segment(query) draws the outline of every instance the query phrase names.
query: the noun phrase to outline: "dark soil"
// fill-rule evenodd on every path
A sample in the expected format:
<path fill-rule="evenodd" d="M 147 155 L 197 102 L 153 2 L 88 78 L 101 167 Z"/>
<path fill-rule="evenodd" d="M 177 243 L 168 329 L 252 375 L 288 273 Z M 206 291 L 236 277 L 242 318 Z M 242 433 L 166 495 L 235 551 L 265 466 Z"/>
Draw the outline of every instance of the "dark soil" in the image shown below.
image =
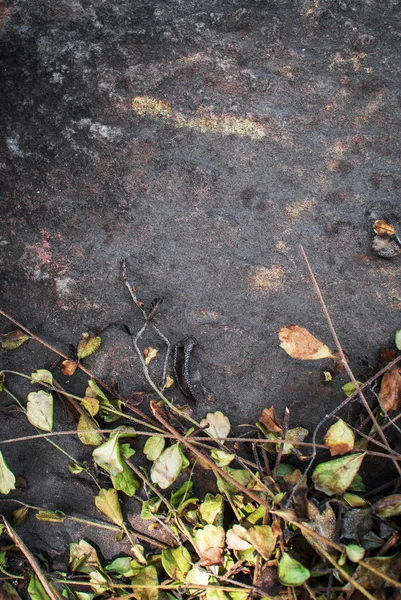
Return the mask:
<path fill-rule="evenodd" d="M 120 261 L 126 258 L 128 274 L 147 306 L 156 297 L 165 296 L 156 322 L 174 343 L 189 335 L 199 340 L 191 363 L 215 398 L 204 397 L 194 408 L 197 418 L 220 408 L 235 425 L 255 422 L 262 408 L 275 404 L 279 416 L 288 405 L 292 424 L 311 428 L 343 398 L 344 375 L 325 385 L 320 377 L 324 364 L 295 362 L 280 349 L 276 330 L 291 323 L 300 323 L 331 346 L 331 338 L 298 249 L 302 242 L 318 278 L 339 335 L 358 379 L 371 374 L 382 346 L 392 346 L 393 334 L 400 326 L 401 295 L 400 258 L 385 261 L 371 253 L 371 218 L 383 218 L 400 227 L 401 156 L 400 151 L 401 91 L 400 2 L 344 1 L 199 1 L 8 0 L 9 13 L 0 32 L 2 81 L 0 95 L 3 134 L 0 139 L 0 164 L 2 185 L 0 246 L 2 308 L 65 354 L 84 330 L 102 331 L 103 347 L 85 363 L 109 383 L 117 379 L 122 397 L 147 388 L 128 332 L 136 332 L 143 323 L 120 277 Z M 26 502 L 79 515 L 99 516 L 92 500 L 95 491 L 85 477 L 72 477 L 67 470 L 68 460 L 41 441 L 2 447 L 11 469 L 26 480 L 27 487 L 10 495 Z M 69 541 L 84 536 L 98 543 L 108 557 L 123 547 L 109 540 L 106 548 L 96 529 L 39 523 L 31 516 L 20 530 L 27 544 L 64 565 Z M 3 367 L 27 372 L 52 366 L 57 357 L 33 341 L 1 357 Z M 24 417 L 3 412 L 0 425 L 2 439 L 33 433 Z M 133 98 L 161 100 L 169 106 L 146 114 L 132 108 Z M 88 450 L 74 438 L 59 442 L 78 458 L 91 458 Z M 65 405 L 57 405 L 56 429 L 72 428 Z M 10 377 L 9 385 L 22 401 L 31 388 Z M 85 378 L 74 376 L 73 390 L 83 395 Z M 136 500 L 125 503 L 128 521 L 137 511 Z M 2 318 L 1 331 L 15 328 Z M 149 335 L 143 346 L 159 343 Z M 177 400 L 184 401 L 176 387 L 171 389 Z M 12 402 L 2 394 L 2 409 Z M 162 358 L 154 360 L 154 369 L 161 368 Z"/>

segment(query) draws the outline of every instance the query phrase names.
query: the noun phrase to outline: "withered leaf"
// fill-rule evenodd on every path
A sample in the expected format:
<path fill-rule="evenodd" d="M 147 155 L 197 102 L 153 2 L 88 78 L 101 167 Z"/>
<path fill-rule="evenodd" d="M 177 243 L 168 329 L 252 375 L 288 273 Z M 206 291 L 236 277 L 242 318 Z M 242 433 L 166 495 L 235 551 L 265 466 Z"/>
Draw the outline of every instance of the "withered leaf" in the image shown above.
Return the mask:
<path fill-rule="evenodd" d="M 156 357 L 159 351 L 158 349 L 150 347 L 148 347 L 144 349 L 143 354 L 145 361 L 145 365 L 148 366 L 152 360 Z"/>
<path fill-rule="evenodd" d="M 331 456 L 342 455 L 350 451 L 354 448 L 355 438 L 354 434 L 350 427 L 341 419 L 337 419 L 339 420 L 331 426 L 324 437 L 325 445 L 330 449 Z"/>
<path fill-rule="evenodd" d="M 378 501 L 374 504 L 373 508 L 375 512 L 379 517 L 384 519 L 387 518 L 397 516 L 401 514 L 401 494 L 395 494 L 383 498 Z"/>
<path fill-rule="evenodd" d="M 270 432 L 274 432 L 281 433 L 283 430 L 282 426 L 278 422 L 275 414 L 275 410 L 273 406 L 272 407 L 263 409 L 259 418 L 259 422 Z"/>
<path fill-rule="evenodd" d="M 293 358 L 304 360 L 317 360 L 327 358 L 333 358 L 333 355 L 329 348 L 322 342 L 316 338 L 306 329 L 299 325 L 290 325 L 290 326 L 282 328 L 278 331 L 278 334 L 281 342 L 280 346 Z"/>
<path fill-rule="evenodd" d="M 72 376 L 75 372 L 77 368 L 78 364 L 74 361 L 70 359 L 65 359 L 62 363 L 61 371 L 63 375 L 68 376 Z"/>
<path fill-rule="evenodd" d="M 383 220 L 376 220 L 373 224 L 373 229 L 377 236 L 382 236 L 386 235 L 391 236 L 396 234 L 396 231 L 394 227 L 390 224 Z"/>
<path fill-rule="evenodd" d="M 380 389 L 379 398 L 382 409 L 387 412 L 396 410 L 399 406 L 401 399 L 401 377 L 399 369 L 396 367 L 384 374 Z"/>
<path fill-rule="evenodd" d="M 278 595 L 282 587 L 279 581 L 278 576 L 278 568 L 275 566 L 271 566 L 265 565 L 262 569 L 259 576 L 254 584 L 259 588 L 265 593 L 271 596 L 275 596 Z"/>
<path fill-rule="evenodd" d="M 14 350 L 18 348 L 23 344 L 30 338 L 27 334 L 20 330 L 15 330 L 5 334 L 0 334 L 0 342 L 2 349 L 7 351 L 10 350 Z"/>

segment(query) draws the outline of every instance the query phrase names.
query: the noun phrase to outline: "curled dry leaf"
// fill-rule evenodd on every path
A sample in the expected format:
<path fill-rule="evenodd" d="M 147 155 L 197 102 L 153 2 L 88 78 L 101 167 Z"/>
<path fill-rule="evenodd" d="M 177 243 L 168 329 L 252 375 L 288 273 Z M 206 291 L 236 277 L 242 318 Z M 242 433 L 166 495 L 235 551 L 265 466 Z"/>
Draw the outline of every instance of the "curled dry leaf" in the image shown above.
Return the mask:
<path fill-rule="evenodd" d="M 7 351 L 10 350 L 14 350 L 18 348 L 27 341 L 30 337 L 25 333 L 20 330 L 15 330 L 6 334 L 0 335 L 0 342 L 2 349 Z"/>
<path fill-rule="evenodd" d="M 174 383 L 174 378 L 169 375 L 167 375 L 166 380 L 166 382 L 164 386 L 165 389 L 169 389 Z"/>
<path fill-rule="evenodd" d="M 259 421 L 264 427 L 268 432 L 272 432 L 281 433 L 283 430 L 282 426 L 278 422 L 275 414 L 275 410 L 273 406 L 272 407 L 263 409 L 259 418 Z"/>
<path fill-rule="evenodd" d="M 401 398 L 401 379 L 400 370 L 396 367 L 384 374 L 380 389 L 379 398 L 382 409 L 387 412 L 397 410 L 400 404 Z"/>
<path fill-rule="evenodd" d="M 341 419 L 337 419 L 339 420 L 329 428 L 324 438 L 325 444 L 330 449 L 331 456 L 342 455 L 350 451 L 354 448 L 355 438 L 354 434 L 350 427 Z"/>
<path fill-rule="evenodd" d="M 383 220 L 376 220 L 373 225 L 373 229 L 376 235 L 382 236 L 387 235 L 391 236 L 396 234 L 396 231 L 394 227 L 390 224 Z"/>
<path fill-rule="evenodd" d="M 144 349 L 143 354 L 145 361 L 145 365 L 148 366 L 152 360 L 156 357 L 159 351 L 160 350 L 155 348 L 149 347 L 148 347 Z"/>
<path fill-rule="evenodd" d="M 78 364 L 74 361 L 70 359 L 66 359 L 62 363 L 61 371 L 63 375 L 68 376 L 72 376 L 75 372 L 77 368 Z"/>
<path fill-rule="evenodd" d="M 100 337 L 91 332 L 86 332 L 81 334 L 81 338 L 77 348 L 77 355 L 80 360 L 85 358 L 91 355 L 98 350 L 100 346 L 102 341 Z"/>
<path fill-rule="evenodd" d="M 317 360 L 327 358 L 333 358 L 333 355 L 329 348 L 322 342 L 316 338 L 306 329 L 299 325 L 290 325 L 290 326 L 282 328 L 278 331 L 278 334 L 281 342 L 280 346 L 293 358 L 303 360 Z"/>
<path fill-rule="evenodd" d="M 383 498 L 374 504 L 373 508 L 375 512 L 379 517 L 384 519 L 387 518 L 397 516 L 401 514 L 401 494 L 395 494 Z"/>

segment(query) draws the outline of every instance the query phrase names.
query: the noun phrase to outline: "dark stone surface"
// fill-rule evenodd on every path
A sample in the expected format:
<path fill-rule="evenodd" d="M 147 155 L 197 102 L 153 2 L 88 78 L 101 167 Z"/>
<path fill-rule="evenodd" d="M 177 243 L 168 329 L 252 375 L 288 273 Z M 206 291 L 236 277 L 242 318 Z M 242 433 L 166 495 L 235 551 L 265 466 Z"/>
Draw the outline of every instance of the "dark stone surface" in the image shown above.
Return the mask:
<path fill-rule="evenodd" d="M 321 364 L 297 363 L 280 350 L 276 330 L 291 323 L 301 323 L 331 346 L 331 338 L 297 247 L 302 242 L 319 280 L 335 324 L 356 376 L 362 377 L 377 360 L 379 346 L 389 345 L 400 322 L 401 294 L 399 257 L 389 262 L 374 256 L 370 249 L 370 217 L 385 218 L 400 226 L 400 39 L 401 3 L 395 0 L 378 3 L 370 1 L 289 2 L 183 1 L 24 0 L 8 1 L 11 12 L 1 29 L 1 113 L 0 164 L 2 185 L 1 274 L 1 306 L 63 352 L 88 328 L 99 331 L 113 323 L 137 331 L 143 322 L 120 279 L 119 262 L 126 258 L 129 277 L 147 305 L 157 296 L 165 297 L 156 323 L 175 342 L 190 334 L 199 340 L 192 363 L 216 398 L 213 404 L 198 404 L 197 417 L 219 407 L 235 424 L 254 423 L 262 408 L 274 404 L 280 414 L 289 405 L 293 424 L 310 428 L 342 399 L 344 377 L 327 386 L 320 381 Z M 118 379 L 123 396 L 146 387 L 127 331 L 115 325 L 105 330 L 103 347 L 87 364 L 105 380 Z M 51 365 L 54 356 L 31 342 L 16 352 L 0 358 L 7 367 L 26 371 Z M 36 486 L 39 470 L 31 450 L 6 448 L 10 464 Z M 21 416 L 13 421 L 2 418 L 2 436 L 22 435 Z M 45 496 L 32 491 L 29 501 L 39 505 Z M 2 331 L 11 328 L 5 319 L 1 321 Z M 155 370 L 162 365 L 162 358 L 153 362 Z M 156 342 L 147 336 L 144 346 Z"/>

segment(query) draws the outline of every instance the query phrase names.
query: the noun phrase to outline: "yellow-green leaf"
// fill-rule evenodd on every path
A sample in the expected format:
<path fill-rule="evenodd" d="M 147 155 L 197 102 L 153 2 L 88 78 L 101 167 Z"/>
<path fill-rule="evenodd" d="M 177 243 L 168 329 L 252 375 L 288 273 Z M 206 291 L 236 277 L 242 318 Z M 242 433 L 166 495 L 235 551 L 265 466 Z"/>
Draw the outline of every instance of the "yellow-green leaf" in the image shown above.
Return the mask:
<path fill-rule="evenodd" d="M 361 465 L 366 453 L 359 453 L 329 461 L 318 465 L 314 471 L 312 477 L 316 489 L 325 493 L 330 496 L 344 492 L 349 488 Z"/>
<path fill-rule="evenodd" d="M 88 574 L 100 567 L 100 562 L 95 548 L 83 539 L 82 539 L 77 543 L 71 543 L 70 546 L 69 567 L 72 572 L 76 572 Z"/>
<path fill-rule="evenodd" d="M 107 441 L 99 446 L 93 451 L 92 455 L 95 463 L 107 471 L 110 475 L 115 476 L 123 472 L 123 462 L 121 458 L 118 439 L 118 435 L 111 436 Z"/>
<path fill-rule="evenodd" d="M 50 600 L 50 599 L 42 584 L 34 572 L 32 572 L 31 576 L 27 590 L 31 600 Z"/>
<path fill-rule="evenodd" d="M 191 568 L 191 556 L 187 549 L 183 546 L 179 546 L 175 548 L 167 548 L 162 551 L 161 559 L 163 567 L 171 579 L 183 582 L 185 577 Z"/>
<path fill-rule="evenodd" d="M 158 584 L 158 577 L 156 569 L 152 564 L 140 570 L 136 576 L 132 578 L 131 583 L 133 590 L 134 597 L 138 600 L 158 600 L 159 595 Z"/>
<path fill-rule="evenodd" d="M 22 506 L 12 512 L 12 522 L 14 527 L 18 526 L 22 524 L 26 521 L 29 512 L 29 508 L 25 506 Z M 1 599 L 1 594 L 0 597 Z"/>
<path fill-rule="evenodd" d="M 339 420 L 331 426 L 324 437 L 325 444 L 329 449 L 332 456 L 338 455 L 342 455 L 350 451 L 354 448 L 355 438 L 354 434 L 350 427 L 341 419 L 337 419 Z"/>
<path fill-rule="evenodd" d="M 160 456 L 164 449 L 165 445 L 165 438 L 160 436 L 150 436 L 144 446 L 143 452 L 148 460 L 153 462 Z"/>
<path fill-rule="evenodd" d="M 85 358 L 91 355 L 98 350 L 100 346 L 102 341 L 100 337 L 96 336 L 91 332 L 86 332 L 81 334 L 81 338 L 77 348 L 77 356 L 80 360 Z"/>
<path fill-rule="evenodd" d="M 245 535 L 245 539 L 250 542 L 257 552 L 266 560 L 268 560 L 273 552 L 276 544 L 276 538 L 273 533 L 272 528 L 268 525 L 255 525 L 247 530 Z"/>
<path fill-rule="evenodd" d="M 375 503 L 373 507 L 374 511 L 379 517 L 383 519 L 400 515 L 401 513 L 401 494 L 395 494 L 383 498 Z"/>
<path fill-rule="evenodd" d="M 0 334 L 0 342 L 2 349 L 7 351 L 10 350 L 14 350 L 18 348 L 27 341 L 30 337 L 25 333 L 20 330 L 15 330 L 6 334 Z"/>
<path fill-rule="evenodd" d="M 123 526 L 123 518 L 117 492 L 115 489 L 111 488 L 109 489 L 101 489 L 99 493 L 95 498 L 96 507 L 112 521 L 119 526 Z"/>
<path fill-rule="evenodd" d="M 95 446 L 99 446 L 102 442 L 102 438 L 100 434 L 95 430 L 94 426 L 90 423 L 88 419 L 81 415 L 79 419 L 77 427 L 78 435 L 79 439 L 84 445 Z"/>
<path fill-rule="evenodd" d="M 41 390 L 39 391 L 29 393 L 27 397 L 27 406 L 26 415 L 28 420 L 33 426 L 45 431 L 51 432 L 53 427 L 53 395 L 42 390 Z"/>
<path fill-rule="evenodd" d="M 53 385 L 53 376 L 51 372 L 47 370 L 43 369 L 40 369 L 35 372 L 31 374 L 31 376 L 32 382 L 37 383 L 45 383 L 51 385 Z"/>
<path fill-rule="evenodd" d="M 15 486 L 15 476 L 9 468 L 5 460 L 1 451 L 0 452 L 0 493 L 6 495 L 12 490 L 16 489 Z"/>
<path fill-rule="evenodd" d="M 41 510 L 43 511 L 38 511 L 35 515 L 36 519 L 40 521 L 55 522 L 64 522 L 66 515 L 61 511 L 55 511 Z"/>
<path fill-rule="evenodd" d="M 299 562 L 293 558 L 288 553 L 284 553 L 279 562 L 278 569 L 278 576 L 281 583 L 287 586 L 301 586 L 310 576 L 310 571 Z"/>

